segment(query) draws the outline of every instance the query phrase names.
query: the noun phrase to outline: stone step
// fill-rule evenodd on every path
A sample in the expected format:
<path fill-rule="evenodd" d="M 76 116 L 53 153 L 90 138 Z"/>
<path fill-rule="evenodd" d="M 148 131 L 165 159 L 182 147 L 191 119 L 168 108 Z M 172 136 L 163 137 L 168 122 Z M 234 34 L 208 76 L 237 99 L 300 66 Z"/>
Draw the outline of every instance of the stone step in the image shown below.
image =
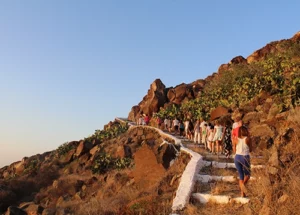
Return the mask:
<path fill-rule="evenodd" d="M 205 148 L 205 146 L 200 144 L 190 143 L 185 143 L 183 144 L 187 147 L 196 147 Z"/>
<path fill-rule="evenodd" d="M 203 193 L 194 193 L 193 192 L 192 197 L 197 200 L 201 203 L 205 204 L 211 201 L 218 204 L 225 204 L 234 203 L 247 204 L 250 200 L 249 198 L 237 197 L 233 197 L 226 195 L 214 195 Z"/>
<path fill-rule="evenodd" d="M 210 166 L 214 168 L 236 168 L 234 163 L 219 162 L 215 161 L 205 161 L 204 159 L 203 164 L 204 162 L 204 166 Z M 263 165 L 251 165 L 251 169 L 260 169 L 266 167 Z"/>
<path fill-rule="evenodd" d="M 231 182 L 236 182 L 238 180 L 238 176 L 222 176 L 208 175 L 198 174 L 197 176 L 197 180 L 203 183 L 208 183 L 214 181 Z M 251 175 L 250 180 L 250 181 L 254 181 L 257 180 L 256 177 L 252 177 Z"/>
<path fill-rule="evenodd" d="M 203 157 L 208 158 L 220 158 L 225 159 L 228 158 L 224 155 L 223 154 L 219 155 L 209 154 L 207 154 Z M 263 156 L 251 156 L 251 158 L 263 159 Z M 230 159 L 234 159 L 235 155 L 230 155 L 229 157 Z"/>

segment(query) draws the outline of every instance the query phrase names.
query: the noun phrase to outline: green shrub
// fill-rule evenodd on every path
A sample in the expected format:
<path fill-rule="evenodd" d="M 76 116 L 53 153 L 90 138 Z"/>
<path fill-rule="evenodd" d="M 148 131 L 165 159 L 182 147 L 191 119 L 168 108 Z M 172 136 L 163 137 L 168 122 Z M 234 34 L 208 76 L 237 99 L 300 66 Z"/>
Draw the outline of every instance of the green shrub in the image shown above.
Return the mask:
<path fill-rule="evenodd" d="M 205 119 L 209 119 L 211 110 L 218 106 L 233 107 L 233 106 L 238 107 L 246 104 L 250 102 L 263 91 L 273 96 L 274 98 L 280 106 L 281 111 L 285 111 L 289 109 L 291 105 L 294 106 L 300 105 L 300 43 L 296 43 L 289 40 L 276 43 L 276 51 L 271 53 L 266 54 L 262 60 L 256 61 L 249 64 L 231 64 L 227 71 L 223 71 L 206 84 L 203 90 L 199 93 L 199 97 L 195 99 L 181 104 L 178 109 L 171 108 L 167 109 L 161 108 L 159 112 L 156 115 L 163 118 L 183 115 L 188 116 L 193 119 L 201 117 Z"/>
<path fill-rule="evenodd" d="M 128 158 L 114 158 L 109 154 L 103 151 L 102 150 L 95 158 L 93 164 L 91 168 L 93 174 L 103 174 L 109 171 L 109 170 L 116 169 L 120 170 L 131 166 L 132 159 Z"/>
<path fill-rule="evenodd" d="M 132 159 L 130 158 L 117 158 L 114 163 L 114 167 L 119 170 L 130 167 Z"/>
<path fill-rule="evenodd" d="M 38 160 L 36 159 L 34 159 L 30 161 L 25 167 L 24 173 L 31 173 L 37 170 L 38 168 Z"/>
<path fill-rule="evenodd" d="M 94 134 L 85 139 L 91 142 L 92 142 L 92 140 L 96 139 L 101 143 L 107 140 L 114 138 L 127 131 L 129 127 L 127 124 L 116 124 L 110 127 L 105 130 L 96 130 Z"/>
<path fill-rule="evenodd" d="M 61 156 L 67 153 L 71 150 L 74 149 L 75 146 L 74 145 L 70 145 L 69 142 L 66 142 L 64 143 L 58 147 L 56 151 L 59 157 L 60 156 Z"/>

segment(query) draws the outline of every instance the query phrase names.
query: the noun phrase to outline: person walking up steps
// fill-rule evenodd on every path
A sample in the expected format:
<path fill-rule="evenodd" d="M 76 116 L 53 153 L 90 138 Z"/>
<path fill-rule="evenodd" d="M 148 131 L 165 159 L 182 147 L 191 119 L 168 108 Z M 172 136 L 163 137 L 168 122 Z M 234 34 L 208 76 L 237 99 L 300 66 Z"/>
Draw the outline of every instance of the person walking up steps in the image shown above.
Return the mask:
<path fill-rule="evenodd" d="M 166 118 L 164 120 L 164 129 L 167 130 L 168 130 L 169 120 L 170 119 Z"/>
<path fill-rule="evenodd" d="M 197 120 L 195 125 L 194 128 L 194 143 L 197 144 L 197 143 L 200 144 L 200 120 Z"/>
<path fill-rule="evenodd" d="M 221 126 L 219 119 L 218 121 L 217 119 L 216 124 L 214 127 L 214 137 L 213 141 L 216 143 L 217 151 L 217 155 L 219 155 L 219 151 L 223 149 L 221 149 L 222 144 L 223 134 L 224 130 L 222 124 Z"/>
<path fill-rule="evenodd" d="M 189 126 L 190 122 L 187 118 L 184 122 L 185 132 L 185 136 L 188 140 L 189 138 L 189 132 L 188 134 L 189 130 Z"/>
<path fill-rule="evenodd" d="M 241 121 L 241 117 L 237 116 L 239 117 L 236 117 L 234 121 L 235 121 L 232 126 L 232 133 L 231 135 L 232 141 L 233 143 L 234 139 L 238 138 L 238 135 L 239 129 L 243 124 L 242 119 Z"/>
<path fill-rule="evenodd" d="M 184 131 L 185 129 L 184 124 L 182 120 L 180 120 L 179 125 L 179 129 L 180 135 L 179 133 L 180 137 L 183 137 Z"/>
<path fill-rule="evenodd" d="M 213 152 L 214 154 L 214 146 L 213 142 L 214 134 L 214 127 L 210 122 L 209 125 L 207 127 L 207 140 L 208 148 L 212 154 Z"/>
<path fill-rule="evenodd" d="M 206 150 L 207 148 L 207 143 L 206 139 L 207 135 L 207 123 L 205 123 L 203 127 L 199 129 L 201 129 L 201 140 L 205 147 Z"/>
<path fill-rule="evenodd" d="M 144 121 L 146 125 L 148 125 L 150 121 L 150 118 L 148 114 L 145 114 Z"/>
<path fill-rule="evenodd" d="M 232 150 L 232 144 L 231 131 L 232 133 L 231 128 L 231 121 L 227 120 L 225 124 L 225 128 L 224 135 L 223 140 L 224 138 L 224 149 L 225 155 L 228 159 L 230 155 Z"/>
<path fill-rule="evenodd" d="M 138 120 L 138 123 L 136 124 L 140 125 L 144 125 L 144 119 L 141 113 Z"/>
<path fill-rule="evenodd" d="M 169 121 L 168 128 L 168 129 L 171 134 L 172 128 L 172 121 L 170 117 L 169 119 L 168 123 Z"/>
<path fill-rule="evenodd" d="M 173 121 L 172 125 L 173 123 L 173 125 L 175 136 L 178 132 L 179 134 L 179 122 L 177 118 L 176 117 Z"/>
<path fill-rule="evenodd" d="M 250 141 L 248 129 L 244 126 L 240 126 L 238 134 L 239 132 L 238 138 L 234 139 L 233 144 L 233 149 L 235 153 L 235 157 L 234 162 L 239 174 L 239 185 L 241 192 L 241 197 L 246 197 L 246 194 L 247 190 L 245 186 L 250 178 L 251 171 L 250 166 L 251 168 L 250 159 L 250 153 L 252 150 L 251 139 Z"/>
<path fill-rule="evenodd" d="M 207 122 L 205 120 L 201 119 L 200 127 L 201 139 L 201 144 L 204 144 L 206 147 L 206 128 Z"/>
<path fill-rule="evenodd" d="M 193 138 L 194 126 L 192 121 L 189 122 L 188 133 L 188 139 L 192 141 L 193 141 Z"/>

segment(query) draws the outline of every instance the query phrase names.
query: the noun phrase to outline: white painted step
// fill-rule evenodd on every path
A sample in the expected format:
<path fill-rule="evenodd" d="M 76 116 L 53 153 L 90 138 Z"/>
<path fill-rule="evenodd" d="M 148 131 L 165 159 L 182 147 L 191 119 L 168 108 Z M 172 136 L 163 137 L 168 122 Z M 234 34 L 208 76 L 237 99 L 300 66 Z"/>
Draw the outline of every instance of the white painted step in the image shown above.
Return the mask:
<path fill-rule="evenodd" d="M 203 182 L 203 183 L 207 183 L 213 181 L 219 181 L 230 182 L 234 182 L 238 179 L 234 176 L 220 176 L 204 175 L 198 174 L 197 176 L 197 180 Z"/>
<path fill-rule="evenodd" d="M 205 161 L 204 159 L 203 163 L 204 161 L 204 166 L 211 166 L 215 168 L 236 168 L 234 163 L 228 163 L 213 161 Z M 258 169 L 263 168 L 266 166 L 262 165 L 251 165 L 252 170 L 253 169 Z"/>
<path fill-rule="evenodd" d="M 225 195 L 215 195 L 200 193 L 194 193 L 193 192 L 192 197 L 197 200 L 201 203 L 205 204 L 210 201 L 212 201 L 218 204 L 228 204 L 232 202 L 243 204 L 245 204 L 249 202 L 250 201 L 248 198 L 238 197 L 232 198 L 231 196 Z"/>
<path fill-rule="evenodd" d="M 236 182 L 238 180 L 238 176 L 218 176 L 210 175 L 198 174 L 197 176 L 197 180 L 203 183 L 208 183 L 212 181 L 216 181 L 231 182 Z M 255 181 L 256 179 L 256 178 L 251 176 L 250 179 L 250 181 Z"/>
<path fill-rule="evenodd" d="M 218 156 L 219 155 L 210 154 L 206 154 L 205 157 L 208 158 L 221 158 L 223 159 L 228 158 L 226 156 L 222 154 Z M 262 156 L 251 156 L 251 158 L 263 159 L 262 158 L 264 157 Z M 234 159 L 235 155 L 231 155 L 228 157 Z"/>

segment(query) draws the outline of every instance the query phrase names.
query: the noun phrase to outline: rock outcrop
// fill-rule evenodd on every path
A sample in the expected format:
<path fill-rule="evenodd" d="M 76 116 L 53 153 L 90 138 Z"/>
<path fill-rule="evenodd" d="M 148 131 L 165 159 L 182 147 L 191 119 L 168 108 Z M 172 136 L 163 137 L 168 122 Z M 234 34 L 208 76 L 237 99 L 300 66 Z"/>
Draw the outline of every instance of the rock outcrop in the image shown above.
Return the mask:
<path fill-rule="evenodd" d="M 167 87 L 162 83 L 160 79 L 156 79 L 151 85 L 146 96 L 143 99 L 138 105 L 133 106 L 128 116 L 128 120 L 136 121 L 140 113 L 147 114 L 151 117 L 154 113 L 159 111 L 161 107 L 166 107 L 173 104 L 180 104 L 185 101 L 191 100 L 196 98 L 199 92 L 203 89 L 206 82 L 201 79 L 191 83 L 192 84 L 187 84 L 183 83 L 174 87 L 165 88 Z"/>
<path fill-rule="evenodd" d="M 195 98 L 193 88 L 193 86 L 182 83 L 174 88 L 173 87 L 169 88 L 167 95 L 168 101 L 169 101 L 175 104 L 180 104 L 184 101 L 186 100 L 193 99 Z"/>
<path fill-rule="evenodd" d="M 129 120 L 136 121 L 137 118 L 139 113 L 142 113 L 147 114 L 151 116 L 153 112 L 158 112 L 159 108 L 164 106 L 163 105 L 167 102 L 167 98 L 166 94 L 167 94 L 165 85 L 164 85 L 160 79 L 156 79 L 150 86 L 150 89 L 149 89 L 147 94 L 143 99 L 138 105 L 139 106 L 134 106 L 128 116 Z"/>

